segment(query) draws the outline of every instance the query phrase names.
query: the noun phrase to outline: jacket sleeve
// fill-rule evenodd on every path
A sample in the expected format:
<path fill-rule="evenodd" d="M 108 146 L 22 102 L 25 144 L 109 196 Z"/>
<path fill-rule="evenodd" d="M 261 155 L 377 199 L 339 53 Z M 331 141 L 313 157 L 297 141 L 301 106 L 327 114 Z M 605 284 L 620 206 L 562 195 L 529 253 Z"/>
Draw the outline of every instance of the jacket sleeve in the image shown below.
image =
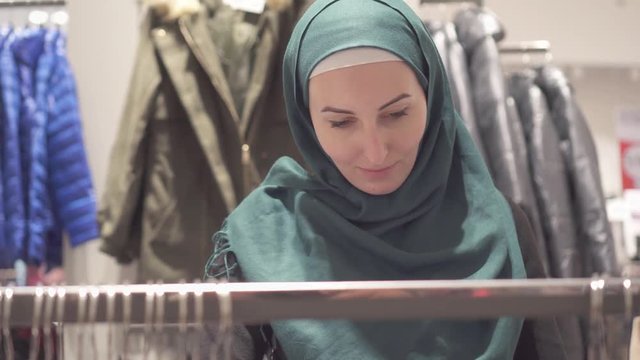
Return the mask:
<path fill-rule="evenodd" d="M 153 46 L 149 37 L 149 18 L 143 25 L 136 56 L 136 61 L 130 81 L 124 113 L 121 118 L 118 133 L 112 149 L 105 190 L 103 195 L 99 212 L 99 219 L 102 242 L 101 251 L 116 258 L 119 263 L 128 263 L 139 256 L 140 248 L 141 206 L 143 194 L 143 180 L 145 167 L 147 166 L 145 152 L 145 136 L 148 120 L 148 112 L 160 80 L 160 71 L 157 64 Z"/>
<path fill-rule="evenodd" d="M 60 222 L 61 227 L 68 233 L 72 246 L 76 246 L 90 240 L 99 238 L 96 214 L 96 203 L 91 175 L 85 150 L 75 85 L 74 78 L 65 56 L 58 56 L 51 79 L 50 98 L 53 104 L 47 125 L 47 153 L 49 166 L 51 193 L 54 213 Z"/>
<path fill-rule="evenodd" d="M 534 359 L 538 360 L 555 359 L 569 359 L 564 339 L 569 333 L 562 331 L 566 328 L 561 325 L 570 320 L 551 317 L 536 319 L 525 319 L 523 327 L 514 356 L 516 360 Z M 509 204 L 511 208 L 519 242 L 528 278 L 550 278 L 549 274 L 543 263 L 537 248 L 534 232 L 528 217 L 522 208 L 507 198 Z"/>

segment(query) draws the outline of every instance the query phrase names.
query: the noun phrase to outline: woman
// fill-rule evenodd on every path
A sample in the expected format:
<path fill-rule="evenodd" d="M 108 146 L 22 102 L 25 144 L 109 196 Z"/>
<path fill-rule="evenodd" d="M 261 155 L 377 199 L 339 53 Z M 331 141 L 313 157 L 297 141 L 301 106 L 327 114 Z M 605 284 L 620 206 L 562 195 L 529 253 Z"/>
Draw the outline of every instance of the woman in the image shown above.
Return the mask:
<path fill-rule="evenodd" d="M 286 157 L 276 162 L 261 186 L 248 196 L 228 218 L 214 239 L 216 249 L 206 268 L 209 277 L 235 276 L 245 281 L 307 281 L 525 278 L 525 271 L 510 207 L 494 186 L 481 157 L 453 106 L 444 69 L 435 47 L 418 16 L 401 0 L 317 0 L 305 13 L 294 30 L 284 60 L 285 99 L 292 133 L 310 171 Z M 503 318 L 484 321 L 437 321 L 369 322 L 296 320 L 272 322 L 273 333 L 286 359 L 512 359 L 522 324 L 521 319 Z"/>

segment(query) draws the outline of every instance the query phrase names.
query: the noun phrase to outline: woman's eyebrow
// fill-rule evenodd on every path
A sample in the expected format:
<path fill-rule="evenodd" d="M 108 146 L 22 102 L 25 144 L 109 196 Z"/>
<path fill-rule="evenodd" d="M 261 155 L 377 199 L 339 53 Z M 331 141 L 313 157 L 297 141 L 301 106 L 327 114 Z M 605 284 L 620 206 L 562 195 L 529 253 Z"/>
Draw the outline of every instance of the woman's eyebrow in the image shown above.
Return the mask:
<path fill-rule="evenodd" d="M 353 115 L 355 114 L 351 111 L 327 106 L 322 109 L 321 112 L 331 112 L 343 114 Z"/>
<path fill-rule="evenodd" d="M 411 97 L 411 95 L 404 93 L 402 93 L 383 105 L 378 109 L 379 111 L 384 109 L 389 106 L 399 101 L 408 97 Z M 327 106 L 322 109 L 321 112 L 331 112 L 343 114 L 353 115 L 355 114 L 351 111 L 343 109 Z"/>
<path fill-rule="evenodd" d="M 383 105 L 378 109 L 380 111 L 393 104 L 405 98 L 410 97 L 411 97 L 411 95 L 404 93 L 402 93 Z"/>

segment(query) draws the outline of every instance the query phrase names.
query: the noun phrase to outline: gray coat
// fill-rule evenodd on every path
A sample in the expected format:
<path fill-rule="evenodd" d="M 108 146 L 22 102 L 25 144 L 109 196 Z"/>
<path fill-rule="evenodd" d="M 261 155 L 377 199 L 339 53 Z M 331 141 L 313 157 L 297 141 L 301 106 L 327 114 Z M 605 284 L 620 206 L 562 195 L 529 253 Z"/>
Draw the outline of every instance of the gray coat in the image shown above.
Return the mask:
<path fill-rule="evenodd" d="M 580 254 L 578 250 L 569 191 L 564 163 L 559 145 L 559 139 L 549 115 L 545 98 L 541 91 L 534 83 L 535 74 L 530 70 L 512 75 L 509 81 L 510 92 L 516 102 L 527 144 L 531 170 L 545 237 L 550 253 L 551 274 L 555 277 L 580 277 L 582 269 Z M 577 318 L 573 317 L 560 318 L 559 323 L 566 349 L 570 359 L 584 359 L 584 348 L 580 326 Z"/>
<path fill-rule="evenodd" d="M 458 40 L 455 25 L 451 23 L 432 22 L 427 24 L 431 34 L 445 67 L 448 77 L 452 96 L 454 104 L 473 140 L 485 161 L 488 161 L 476 120 L 476 116 L 473 101 L 466 54 Z"/>
<path fill-rule="evenodd" d="M 536 83 L 545 95 L 550 108 L 550 116 L 560 138 L 562 152 L 568 173 L 577 230 L 578 242 L 583 252 L 584 264 L 583 276 L 588 277 L 594 272 L 611 274 L 615 276 L 618 272 L 612 234 L 606 211 L 606 206 L 603 193 L 595 144 L 583 114 L 575 99 L 572 89 L 565 75 L 560 69 L 550 66 L 545 66 L 537 70 Z"/>
<path fill-rule="evenodd" d="M 517 115 L 509 101 L 499 57 L 497 44 L 504 36 L 504 29 L 495 15 L 487 10 L 474 8 L 459 12 L 454 21 L 459 41 L 463 48 L 469 63 L 470 94 L 475 114 L 475 122 L 479 130 L 487 160 L 496 187 L 517 204 L 522 207 L 529 216 L 536 236 L 536 244 L 545 270 L 549 270 L 548 250 L 542 234 L 541 225 L 527 161 L 522 132 L 518 123 Z M 450 62 L 457 58 L 457 63 L 465 64 L 465 54 L 456 55 L 449 53 Z M 461 85 L 458 89 L 465 88 L 463 80 Z M 465 67 L 460 64 L 460 70 Z"/>

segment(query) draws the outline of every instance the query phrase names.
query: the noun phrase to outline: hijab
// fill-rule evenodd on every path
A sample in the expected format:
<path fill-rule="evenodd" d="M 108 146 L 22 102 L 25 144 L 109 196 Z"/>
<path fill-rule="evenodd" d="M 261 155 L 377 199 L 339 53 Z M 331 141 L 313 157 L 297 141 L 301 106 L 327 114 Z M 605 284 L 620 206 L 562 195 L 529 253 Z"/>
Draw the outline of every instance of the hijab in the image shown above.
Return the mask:
<path fill-rule="evenodd" d="M 254 282 L 293 281 L 433 280 L 478 279 L 513 279 L 526 277 L 510 208 L 493 183 L 481 156 L 453 105 L 445 70 L 435 47 L 420 18 L 401 0 L 316 0 L 299 20 L 289 41 L 284 60 L 284 93 L 290 128 L 309 171 L 285 156 L 275 163 L 263 182 L 227 218 L 214 240 L 228 242 L 226 250 L 235 254 L 245 280 Z M 308 107 L 308 82 L 313 70 L 321 61 L 338 52 L 359 47 L 369 47 L 384 50 L 404 60 L 413 70 L 425 92 L 427 100 L 427 124 L 413 170 L 400 188 L 390 194 L 375 196 L 362 192 L 348 182 L 321 148 L 313 128 Z M 275 333 L 288 359 L 507 359 L 513 356 L 522 323 L 522 319 L 506 318 L 471 321 L 432 320 L 355 322 L 346 320 L 284 320 L 271 323 Z"/>

